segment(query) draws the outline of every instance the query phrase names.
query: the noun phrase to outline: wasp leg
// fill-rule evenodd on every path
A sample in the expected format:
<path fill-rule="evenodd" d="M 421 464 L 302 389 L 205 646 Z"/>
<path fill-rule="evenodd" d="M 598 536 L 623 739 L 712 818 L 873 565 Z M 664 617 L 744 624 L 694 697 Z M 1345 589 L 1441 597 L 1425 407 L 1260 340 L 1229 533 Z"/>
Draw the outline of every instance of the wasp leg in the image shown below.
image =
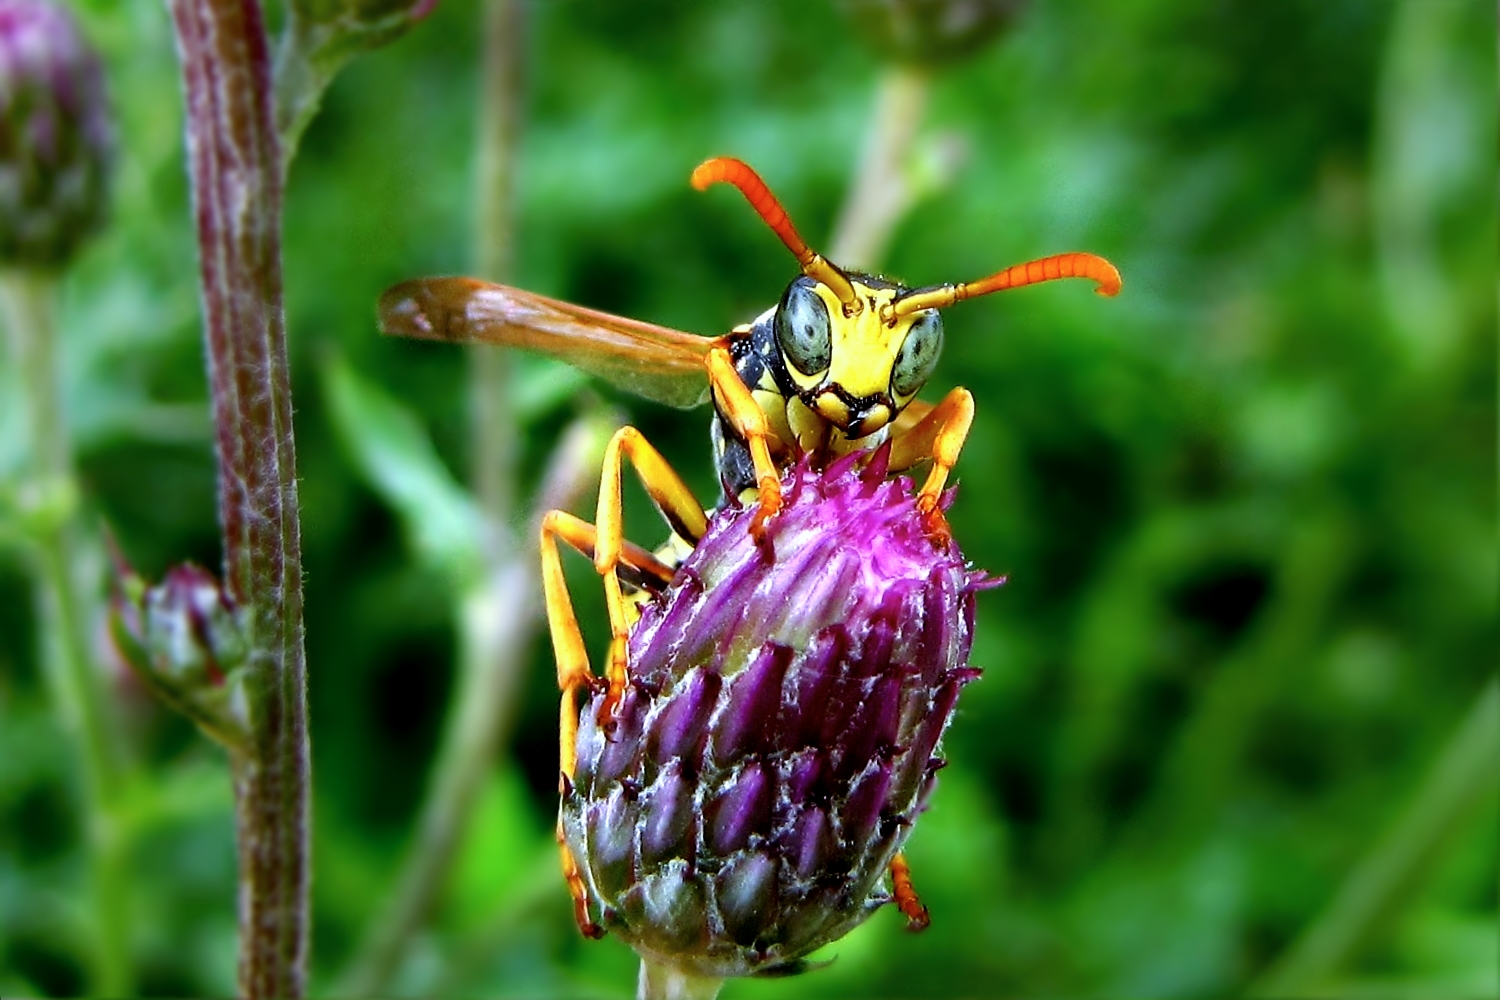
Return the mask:
<path fill-rule="evenodd" d="M 635 468 L 642 485 L 675 534 L 694 545 L 707 530 L 707 514 L 677 473 L 636 428 L 627 426 L 619 429 L 608 443 L 602 472 L 596 517 L 597 537 L 593 558 L 596 569 L 603 581 L 612 635 L 606 674 L 609 694 L 601 711 L 601 721 L 607 726 L 612 724 L 613 712 L 624 692 L 627 669 L 626 646 L 632 618 L 623 595 L 618 571 L 626 545 L 623 536 L 622 465 L 627 458 Z"/>
<path fill-rule="evenodd" d="M 918 493 L 917 504 L 929 536 L 943 543 L 951 537 L 938 503 L 949 475 L 956 463 L 971 426 L 974 414 L 973 396 L 964 388 L 955 388 L 948 393 L 942 401 L 916 423 L 893 437 L 890 464 L 891 471 L 904 471 L 929 456 L 933 464 L 926 480 Z"/>
<path fill-rule="evenodd" d="M 542 519 L 539 541 L 544 601 L 562 698 L 560 730 L 560 767 L 563 774 L 572 777 L 576 757 L 577 712 L 576 693 L 580 688 L 597 689 L 600 683 L 591 670 L 584 642 L 564 576 L 557 539 L 561 538 L 578 551 L 592 552 L 594 532 L 592 526 L 564 511 L 551 510 Z"/>
<path fill-rule="evenodd" d="M 561 692 L 559 724 L 560 794 L 565 794 L 576 768 L 578 719 L 577 693 L 581 689 L 597 690 L 603 683 L 591 672 L 585 647 L 563 573 L 558 538 L 591 560 L 595 556 L 597 533 L 595 527 L 566 512 L 554 509 L 544 516 L 540 533 L 540 546 L 544 597 Z M 566 843 L 560 822 L 556 831 L 563 874 L 573 901 L 575 919 L 581 932 L 588 938 L 600 938 L 605 930 L 590 919 L 586 891 L 579 867 Z M 619 560 L 637 579 L 658 581 L 664 586 L 671 578 L 673 570 L 644 549 L 629 542 L 621 542 Z"/>
<path fill-rule="evenodd" d="M 600 691 L 605 683 L 593 674 L 563 572 L 557 540 L 561 540 L 590 560 L 596 559 L 600 533 L 594 526 L 564 511 L 554 510 L 544 515 L 540 535 L 540 545 L 544 599 L 562 696 L 560 723 L 560 769 L 570 779 L 574 773 L 578 719 L 576 696 L 580 689 Z M 667 585 L 674 571 L 642 547 L 619 539 L 616 550 L 616 567 L 625 567 L 635 579 Z"/>
<path fill-rule="evenodd" d="M 750 531 L 757 541 L 763 539 L 766 520 L 780 511 L 781 506 L 780 475 L 771 457 L 769 443 L 772 435 L 764 413 L 737 372 L 727 349 L 721 347 L 710 350 L 707 356 L 707 367 L 711 386 L 720 411 L 733 429 L 748 446 L 758 481 L 759 507 L 751 522 Z"/>
<path fill-rule="evenodd" d="M 560 819 L 555 834 L 559 848 L 562 872 L 573 902 L 575 923 L 586 938 L 597 940 L 605 935 L 605 929 L 593 921 L 590 914 L 586 889 L 581 872 L 571 850 L 567 844 Z"/>
<path fill-rule="evenodd" d="M 890 862 L 894 901 L 907 920 L 907 929 L 915 933 L 926 929 L 930 924 L 930 915 L 926 906 L 922 904 L 911 881 L 909 865 L 902 853 L 897 853 Z"/>

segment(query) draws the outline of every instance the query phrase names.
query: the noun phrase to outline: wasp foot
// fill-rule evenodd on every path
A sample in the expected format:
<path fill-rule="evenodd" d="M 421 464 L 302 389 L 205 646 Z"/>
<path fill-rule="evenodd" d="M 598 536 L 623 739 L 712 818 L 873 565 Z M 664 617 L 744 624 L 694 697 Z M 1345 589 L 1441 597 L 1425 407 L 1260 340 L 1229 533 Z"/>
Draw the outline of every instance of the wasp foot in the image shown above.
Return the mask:
<path fill-rule="evenodd" d="M 916 507 L 922 522 L 924 534 L 937 548 L 944 549 L 952 543 L 952 533 L 944 512 L 939 505 L 939 495 L 923 493 L 917 497 Z"/>
<path fill-rule="evenodd" d="M 766 541 L 766 525 L 768 520 L 780 512 L 782 505 L 782 499 L 779 480 L 768 476 L 761 479 L 758 485 L 758 508 L 751 522 L 749 530 L 752 537 L 758 545 L 764 545 Z"/>
<path fill-rule="evenodd" d="M 892 882 L 894 902 L 907 920 L 907 931 L 915 933 L 926 930 L 930 924 L 930 914 L 928 908 L 921 902 L 911 881 L 909 865 L 903 854 L 898 854 L 890 861 L 890 871 Z"/>

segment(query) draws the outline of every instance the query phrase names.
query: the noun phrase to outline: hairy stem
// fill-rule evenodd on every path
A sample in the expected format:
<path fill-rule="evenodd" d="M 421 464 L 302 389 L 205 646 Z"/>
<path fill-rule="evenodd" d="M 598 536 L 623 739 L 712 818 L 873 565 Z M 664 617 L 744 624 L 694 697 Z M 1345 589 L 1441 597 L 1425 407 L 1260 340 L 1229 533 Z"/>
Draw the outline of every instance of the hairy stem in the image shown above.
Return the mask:
<path fill-rule="evenodd" d="M 248 749 L 232 754 L 240 863 L 240 938 L 239 993 L 245 997 L 300 997 L 305 989 L 308 946 L 308 803 L 310 786 L 299 533 L 290 387 L 282 301 L 280 148 L 275 128 L 268 45 L 260 6 L 253 0 L 169 0 L 184 77 L 189 165 L 197 224 L 208 361 L 216 430 L 220 518 L 225 546 L 224 591 L 243 618 L 251 647 L 246 663 L 251 738 Z"/>
<path fill-rule="evenodd" d="M 119 745 L 100 676 L 90 651 L 90 638 L 96 615 L 79 575 L 89 561 L 77 514 L 77 485 L 73 470 L 72 443 L 63 417 L 56 352 L 55 279 L 35 272 L 9 272 L 0 277 L 0 301 L 26 400 L 31 520 L 35 523 L 35 562 L 38 613 L 46 676 L 57 713 L 79 751 L 83 781 L 81 809 L 88 850 L 96 936 L 91 972 L 91 992 L 97 995 L 126 996 L 133 990 L 128 950 L 126 850 L 119 800 L 121 777 Z"/>

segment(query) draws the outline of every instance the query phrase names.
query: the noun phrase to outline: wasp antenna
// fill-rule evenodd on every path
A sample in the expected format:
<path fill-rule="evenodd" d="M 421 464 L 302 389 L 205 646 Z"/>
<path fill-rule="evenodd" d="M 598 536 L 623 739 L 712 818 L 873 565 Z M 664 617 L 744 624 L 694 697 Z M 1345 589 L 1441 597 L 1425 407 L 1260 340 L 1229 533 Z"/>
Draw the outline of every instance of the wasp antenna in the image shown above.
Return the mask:
<path fill-rule="evenodd" d="M 703 191 L 716 183 L 729 183 L 736 187 L 765 222 L 805 267 L 816 255 L 799 235 L 784 208 L 762 179 L 749 165 L 738 159 L 730 157 L 717 157 L 705 161 L 696 167 L 691 176 L 691 184 L 696 190 Z"/>
<path fill-rule="evenodd" d="M 848 277 L 837 267 L 810 248 L 797 232 L 787 212 L 759 175 L 746 163 L 734 157 L 716 157 L 699 164 L 692 173 L 690 180 L 696 190 L 702 191 L 716 183 L 730 183 L 738 189 L 761 218 L 797 259 L 803 273 L 829 287 L 847 308 L 857 308 L 859 300 Z"/>
<path fill-rule="evenodd" d="M 1072 252 L 1052 256 L 1012 266 L 978 281 L 922 290 L 909 294 L 894 304 L 896 315 L 906 315 L 926 309 L 945 307 L 956 302 L 1002 290 L 1059 279 L 1077 277 L 1094 279 L 1097 283 L 1096 294 L 1115 297 L 1122 289 L 1122 279 L 1117 269 L 1106 259 L 1090 253 Z"/>
<path fill-rule="evenodd" d="M 960 299 L 988 294 L 995 291 L 1064 278 L 1080 277 L 1093 279 L 1098 283 L 1096 293 L 1106 296 L 1118 295 L 1122 287 L 1122 279 L 1117 269 L 1104 258 L 1088 253 L 1073 252 L 1056 255 L 1013 266 L 986 278 L 957 287 L 968 291 L 959 295 Z"/>

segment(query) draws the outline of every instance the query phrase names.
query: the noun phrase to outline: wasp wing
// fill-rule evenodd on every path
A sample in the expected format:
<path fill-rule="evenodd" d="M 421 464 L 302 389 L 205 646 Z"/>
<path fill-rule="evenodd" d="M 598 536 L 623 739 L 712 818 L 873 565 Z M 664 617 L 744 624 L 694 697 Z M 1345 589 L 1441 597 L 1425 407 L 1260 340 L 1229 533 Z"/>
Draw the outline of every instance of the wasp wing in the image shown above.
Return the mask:
<path fill-rule="evenodd" d="M 469 278 L 441 277 L 405 281 L 385 291 L 379 302 L 379 326 L 385 334 L 439 341 L 493 344 L 530 350 L 552 356 L 636 394 L 677 408 L 691 408 L 707 400 L 706 353 L 720 341 L 582 307 L 514 288 Z"/>

